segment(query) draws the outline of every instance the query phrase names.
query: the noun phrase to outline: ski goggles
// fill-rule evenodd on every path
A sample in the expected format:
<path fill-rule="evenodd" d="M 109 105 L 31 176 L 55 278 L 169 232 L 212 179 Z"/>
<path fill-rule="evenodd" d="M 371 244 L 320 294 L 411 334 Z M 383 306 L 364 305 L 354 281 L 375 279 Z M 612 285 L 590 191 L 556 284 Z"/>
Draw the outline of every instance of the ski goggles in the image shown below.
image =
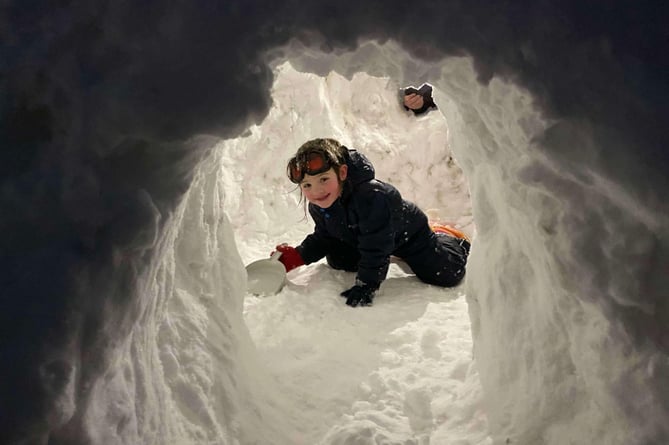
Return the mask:
<path fill-rule="evenodd" d="M 316 175 L 327 171 L 334 165 L 327 157 L 320 153 L 309 153 L 303 156 L 294 157 L 289 161 L 288 168 L 288 175 L 291 181 L 292 182 L 298 184 L 304 179 L 305 174 L 312 175 Z"/>

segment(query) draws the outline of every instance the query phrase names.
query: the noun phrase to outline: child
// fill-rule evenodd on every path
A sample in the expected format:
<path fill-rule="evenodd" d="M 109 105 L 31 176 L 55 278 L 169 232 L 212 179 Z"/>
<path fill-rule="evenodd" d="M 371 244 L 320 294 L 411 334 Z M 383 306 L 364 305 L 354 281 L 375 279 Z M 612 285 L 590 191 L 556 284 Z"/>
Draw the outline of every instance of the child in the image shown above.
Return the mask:
<path fill-rule="evenodd" d="M 329 265 L 333 268 L 357 272 L 355 285 L 340 294 L 347 298 L 346 304 L 353 307 L 371 305 L 381 282 L 386 278 L 391 254 L 403 259 L 421 281 L 440 286 L 455 286 L 462 280 L 470 247 L 468 240 L 432 231 L 425 214 L 411 202 L 403 200 L 398 190 L 391 185 L 375 179 L 374 168 L 367 158 L 355 150 L 350 150 L 333 139 L 314 139 L 303 144 L 288 164 L 287 173 L 290 180 L 299 186 L 308 203 L 309 212 L 315 222 L 314 232 L 306 237 L 298 247 L 281 244 L 275 248 L 282 253 L 280 260 L 288 271 L 302 265 L 316 262 L 325 256 Z"/>

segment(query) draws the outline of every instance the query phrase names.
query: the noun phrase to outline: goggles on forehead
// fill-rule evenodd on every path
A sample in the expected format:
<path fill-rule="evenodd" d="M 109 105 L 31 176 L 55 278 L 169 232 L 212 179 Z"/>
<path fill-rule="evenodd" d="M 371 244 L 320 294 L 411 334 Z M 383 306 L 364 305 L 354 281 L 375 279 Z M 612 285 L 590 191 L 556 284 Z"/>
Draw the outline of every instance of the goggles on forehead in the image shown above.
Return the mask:
<path fill-rule="evenodd" d="M 304 179 L 305 174 L 316 175 L 327 171 L 333 166 L 329 159 L 322 154 L 318 153 L 311 153 L 304 156 L 294 157 L 289 161 L 288 168 L 289 177 L 292 182 L 298 184 Z"/>

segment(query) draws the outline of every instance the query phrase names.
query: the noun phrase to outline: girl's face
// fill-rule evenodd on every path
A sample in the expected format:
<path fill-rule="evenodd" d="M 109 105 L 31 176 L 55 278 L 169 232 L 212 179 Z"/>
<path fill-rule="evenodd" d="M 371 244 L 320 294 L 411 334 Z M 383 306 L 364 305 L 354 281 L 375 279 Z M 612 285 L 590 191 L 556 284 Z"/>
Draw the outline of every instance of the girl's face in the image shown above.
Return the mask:
<path fill-rule="evenodd" d="M 346 179 L 347 173 L 347 165 L 341 165 L 338 176 L 333 167 L 328 170 L 329 171 L 314 175 L 305 174 L 304 178 L 300 184 L 301 191 L 309 202 L 321 208 L 329 208 L 341 194 L 342 188 L 341 182 Z"/>

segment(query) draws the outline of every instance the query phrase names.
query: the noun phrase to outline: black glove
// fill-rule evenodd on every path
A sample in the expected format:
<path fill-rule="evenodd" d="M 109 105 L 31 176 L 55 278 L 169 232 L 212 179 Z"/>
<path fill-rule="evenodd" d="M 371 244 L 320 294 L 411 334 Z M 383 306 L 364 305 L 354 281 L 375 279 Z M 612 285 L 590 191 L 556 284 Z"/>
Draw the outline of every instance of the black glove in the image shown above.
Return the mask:
<path fill-rule="evenodd" d="M 357 284 L 351 288 L 341 293 L 340 295 L 347 298 L 346 304 L 352 307 L 361 306 L 371 306 L 373 302 L 373 299 L 378 289 L 379 285 L 375 285 L 360 283 L 362 284 Z"/>

